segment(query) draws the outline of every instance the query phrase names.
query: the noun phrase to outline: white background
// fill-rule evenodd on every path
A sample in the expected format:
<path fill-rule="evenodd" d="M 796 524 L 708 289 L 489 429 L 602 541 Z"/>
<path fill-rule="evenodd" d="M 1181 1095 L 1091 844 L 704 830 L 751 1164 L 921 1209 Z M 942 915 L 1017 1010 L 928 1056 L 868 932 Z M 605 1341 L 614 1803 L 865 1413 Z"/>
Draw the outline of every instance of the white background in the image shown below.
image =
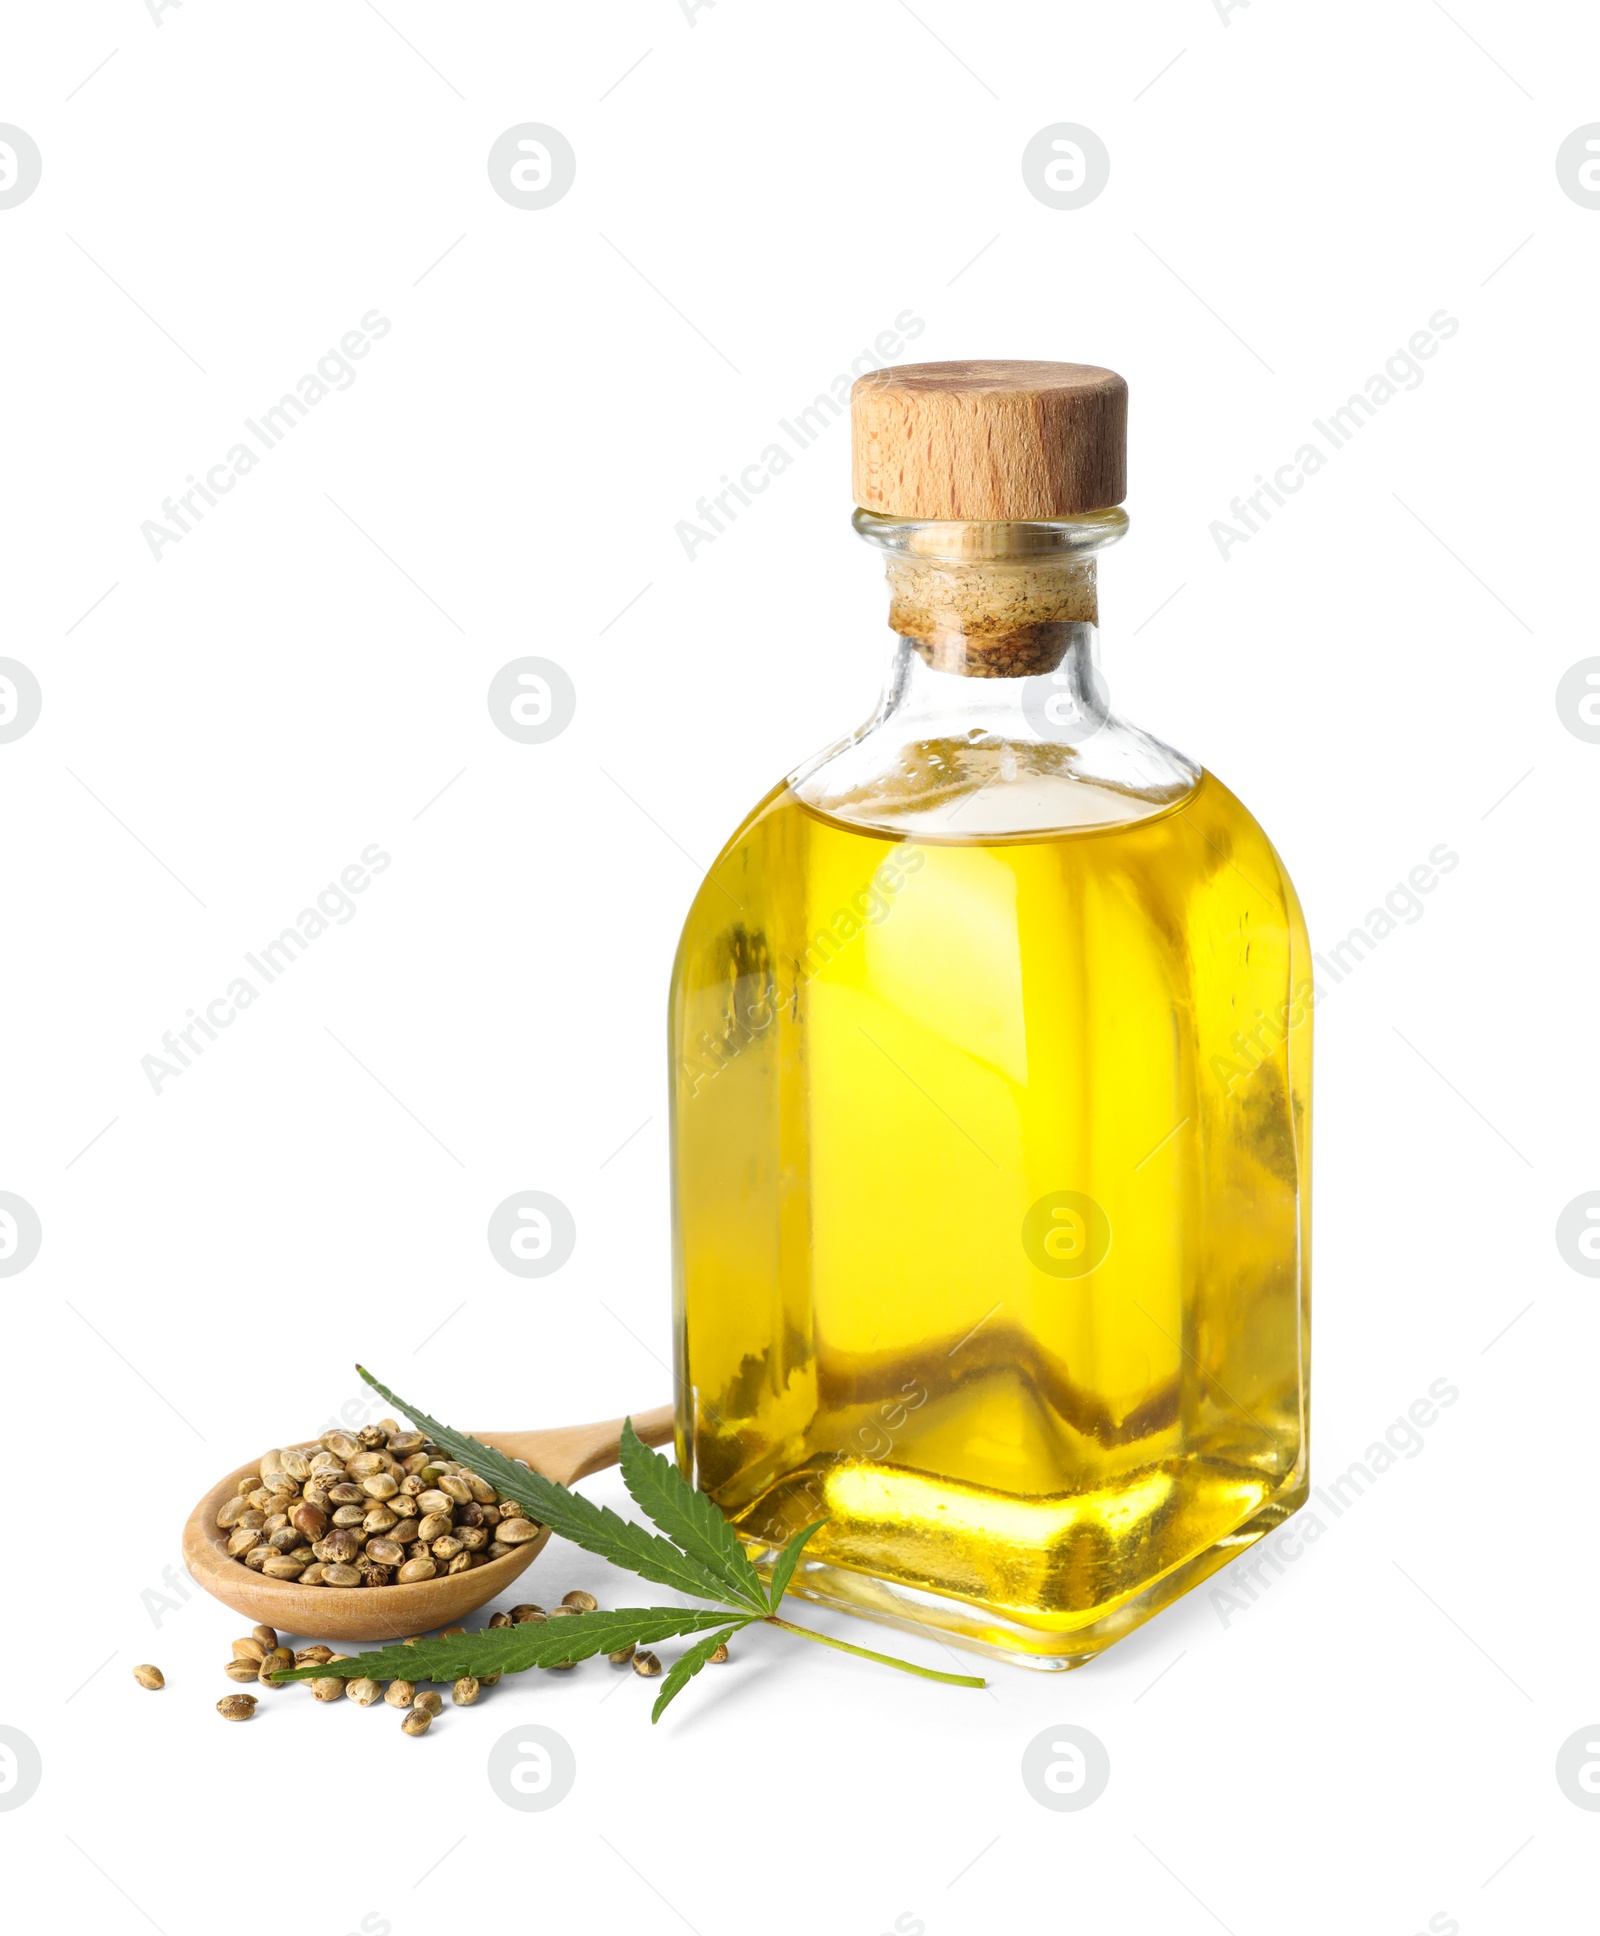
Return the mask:
<path fill-rule="evenodd" d="M 289 9 L 89 0 L 7 11 L 0 115 L 39 143 L 42 184 L 1 218 L 6 653 L 38 676 L 43 717 L 1 753 L 7 1066 L 0 1181 L 39 1211 L 41 1254 L 0 1288 L 9 1366 L 2 1720 L 38 1744 L 43 1785 L 0 1829 L 15 1926 L 200 1932 L 508 1927 L 975 1932 L 1079 1926 L 1133 1932 L 1519 1931 L 1584 1926 L 1600 1822 L 1556 1786 L 1557 1747 L 1598 1717 L 1591 1492 L 1597 1287 L 1557 1254 L 1558 1212 L 1600 1181 L 1591 1101 L 1592 823 L 1600 750 L 1562 728 L 1555 684 L 1594 644 L 1594 313 L 1600 217 L 1561 192 L 1556 148 L 1599 114 L 1600 26 L 1576 7 L 1156 0 L 1135 9 L 943 1 L 578 8 L 345 0 Z M 248 1728 L 213 1715 L 236 1615 L 163 1586 L 189 1505 L 219 1472 L 337 1411 L 358 1356 L 443 1416 L 479 1428 L 608 1416 L 670 1395 L 664 1011 L 671 952 L 700 868 L 774 779 L 869 710 L 887 652 L 878 566 L 850 534 L 847 429 L 839 423 L 691 563 L 673 529 L 906 309 L 927 325 L 908 355 L 1074 358 L 1119 368 L 1132 385 L 1130 539 L 1102 565 L 1105 667 L 1118 708 L 1217 770 L 1268 826 L 1326 950 L 1443 841 L 1461 864 L 1318 1009 L 1316 1478 L 1341 1471 L 1440 1377 L 1461 1395 L 1397 1466 L 1227 1625 L 1200 1591 L 1080 1674 L 993 1670 L 987 1694 L 936 1688 L 773 1637 L 748 1639 L 651 1729 L 649 1686 L 596 1665 L 510 1684 L 413 1743 L 389 1713 L 274 1694 Z M 154 1093 L 139 1064 L 374 840 L 394 858 L 357 905 L 190 1069 Z M 157 563 L 139 528 L 374 307 L 393 327 L 336 392 Z M 1223 561 L 1207 527 L 1442 308 L 1460 332 L 1272 522 Z M 529 652 L 559 660 L 578 686 L 576 723 L 543 748 L 498 733 L 484 701 L 494 671 Z M 550 1814 L 512 1814 L 485 1782 L 489 1745 L 530 1718 L 571 1742 L 579 1780 Z M 529 1187 L 572 1206 L 578 1249 L 557 1277 L 519 1281 L 488 1253 L 489 1211 Z M 1041 206 L 1019 170 L 1027 139 L 1060 120 L 1089 125 L 1111 152 L 1110 186 L 1080 211 Z M 491 192 L 488 146 L 519 121 L 553 123 L 578 155 L 573 192 L 530 213 Z M 1081 1814 L 1041 1809 L 1019 1779 L 1026 1744 L 1067 1721 L 1104 1741 L 1110 1787 Z M 622 1588 L 597 1562 L 552 1547 L 525 1591 Z"/>

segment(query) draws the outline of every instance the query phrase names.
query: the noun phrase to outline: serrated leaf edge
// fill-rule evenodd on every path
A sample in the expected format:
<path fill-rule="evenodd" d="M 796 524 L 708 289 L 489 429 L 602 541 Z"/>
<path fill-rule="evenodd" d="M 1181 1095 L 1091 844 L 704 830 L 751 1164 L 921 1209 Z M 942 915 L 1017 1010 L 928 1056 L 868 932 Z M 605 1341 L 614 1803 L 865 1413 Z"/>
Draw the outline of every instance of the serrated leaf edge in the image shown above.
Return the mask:
<path fill-rule="evenodd" d="M 728 1625 L 721 1632 L 707 1634 L 680 1655 L 669 1670 L 651 1713 L 652 1725 L 656 1724 L 671 1701 L 706 1664 L 716 1649 L 732 1635 L 755 1621 L 756 1615 L 749 1620 Z"/>
<path fill-rule="evenodd" d="M 636 1433 L 630 1419 L 624 1421 L 621 1448 L 621 1472 L 629 1494 L 663 1534 L 688 1557 L 718 1579 L 729 1596 L 762 1615 L 770 1609 L 763 1586 L 735 1532 L 708 1495 L 689 1484 L 674 1462 L 646 1446 Z M 661 1518 L 662 1510 L 678 1515 L 678 1525 Z M 661 1495 L 654 1503 L 646 1494 L 653 1488 Z"/>
<path fill-rule="evenodd" d="M 776 1612 L 787 1590 L 805 1545 L 828 1521 L 825 1516 L 794 1535 L 781 1551 L 773 1567 L 768 1593 L 771 1609 Z"/>
<path fill-rule="evenodd" d="M 443 1424 L 398 1396 L 358 1364 L 363 1379 L 446 1450 L 564 1538 L 630 1572 L 700 1599 L 728 1603 L 726 1587 L 672 1542 L 512 1460 L 492 1446 Z"/>
<path fill-rule="evenodd" d="M 294 1669 L 272 1678 L 277 1685 L 322 1678 L 428 1681 L 442 1683 L 472 1674 L 515 1672 L 588 1658 L 596 1654 L 727 1626 L 730 1618 L 727 1609 L 669 1608 L 608 1609 L 568 1616 L 558 1621 L 528 1622 L 514 1627 L 419 1640 L 415 1646 L 392 1645 L 321 1664 Z"/>

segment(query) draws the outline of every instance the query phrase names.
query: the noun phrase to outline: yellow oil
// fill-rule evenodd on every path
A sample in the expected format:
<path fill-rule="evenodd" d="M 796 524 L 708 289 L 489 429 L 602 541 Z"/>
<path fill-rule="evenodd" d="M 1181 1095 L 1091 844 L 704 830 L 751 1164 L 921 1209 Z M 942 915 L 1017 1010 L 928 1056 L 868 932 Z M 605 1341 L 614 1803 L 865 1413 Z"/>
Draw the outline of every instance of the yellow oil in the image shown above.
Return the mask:
<path fill-rule="evenodd" d="M 702 884 L 680 942 L 672 999 L 680 1459 L 759 1550 L 828 1515 L 806 1552 L 818 1596 L 927 1625 L 1024 1654 L 1084 1659 L 1225 1558 L 1305 1496 L 1310 954 L 1294 891 L 1269 842 L 1241 804 L 1208 773 L 1188 796 L 1129 824 L 998 841 L 896 837 L 827 818 L 781 787 L 750 816 Z"/>

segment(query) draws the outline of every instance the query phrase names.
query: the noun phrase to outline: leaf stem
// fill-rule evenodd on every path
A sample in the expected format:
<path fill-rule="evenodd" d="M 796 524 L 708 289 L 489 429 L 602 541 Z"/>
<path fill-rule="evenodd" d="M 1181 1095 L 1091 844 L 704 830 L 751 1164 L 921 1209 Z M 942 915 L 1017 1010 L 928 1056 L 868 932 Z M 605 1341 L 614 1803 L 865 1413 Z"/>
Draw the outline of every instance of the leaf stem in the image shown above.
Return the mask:
<path fill-rule="evenodd" d="M 818 1644 L 876 1662 L 915 1676 L 947 1684 L 980 1689 L 986 1686 L 985 1679 L 948 1673 L 919 1666 L 907 1661 L 855 1645 L 794 1624 L 775 1615 L 768 1615 L 765 1622 L 787 1632 Z"/>

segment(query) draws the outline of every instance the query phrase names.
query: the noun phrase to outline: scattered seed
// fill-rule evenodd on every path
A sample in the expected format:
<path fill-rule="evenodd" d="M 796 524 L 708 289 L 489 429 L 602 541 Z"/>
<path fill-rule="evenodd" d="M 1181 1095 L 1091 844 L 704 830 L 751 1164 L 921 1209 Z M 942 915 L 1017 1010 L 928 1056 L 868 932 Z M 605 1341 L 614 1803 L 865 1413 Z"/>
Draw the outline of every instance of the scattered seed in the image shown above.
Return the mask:
<path fill-rule="evenodd" d="M 216 1710 L 226 1721 L 246 1721 L 254 1717 L 257 1707 L 257 1700 L 255 1696 L 244 1694 L 224 1697 L 216 1702 Z"/>
<path fill-rule="evenodd" d="M 161 1670 L 153 1664 L 137 1664 L 132 1670 L 135 1679 L 141 1687 L 151 1690 L 158 1690 L 164 1688 L 165 1684 L 164 1676 Z"/>
<path fill-rule="evenodd" d="M 443 1702 L 442 1697 L 435 1691 L 429 1690 L 413 1697 L 413 1708 L 435 1715 L 442 1712 Z"/>
<path fill-rule="evenodd" d="M 511 1621 L 518 1624 L 530 1621 L 544 1621 L 547 1617 L 546 1611 L 541 1606 L 531 1603 L 524 1603 L 512 1608 L 510 1612 Z"/>
<path fill-rule="evenodd" d="M 430 1728 L 433 1717 L 432 1711 L 413 1707 L 404 1716 L 401 1722 L 401 1731 L 407 1735 L 418 1736 L 426 1734 Z"/>
<path fill-rule="evenodd" d="M 347 1697 L 366 1707 L 375 1703 L 381 1698 L 382 1690 L 379 1682 L 368 1677 L 357 1677 L 344 1683 Z"/>
<path fill-rule="evenodd" d="M 610 1664 L 614 1667 L 623 1667 L 629 1665 L 633 1659 L 636 1651 L 636 1643 L 630 1643 L 623 1648 L 611 1653 L 607 1657 Z"/>
<path fill-rule="evenodd" d="M 336 1701 L 343 1697 L 345 1685 L 343 1678 L 329 1676 L 314 1679 L 308 1683 L 315 1699 L 325 1702 Z"/>
<path fill-rule="evenodd" d="M 274 1628 L 264 1624 L 259 1624 L 252 1629 L 252 1637 L 256 1640 L 267 1650 L 275 1649 L 279 1644 L 279 1638 Z"/>
<path fill-rule="evenodd" d="M 398 1679 L 390 1683 L 383 1697 L 385 1702 L 395 1708 L 402 1709 L 411 1707 L 415 1694 L 414 1682 Z"/>
<path fill-rule="evenodd" d="M 710 1664 L 725 1664 L 730 1658 L 729 1650 L 725 1641 L 717 1647 L 708 1658 Z"/>
<path fill-rule="evenodd" d="M 511 1627 L 514 1623 L 512 1615 L 506 1612 L 498 1611 L 489 1616 L 488 1627 L 492 1630 L 499 1630 Z"/>
<path fill-rule="evenodd" d="M 258 1679 L 259 1663 L 248 1659 L 234 1658 L 226 1664 L 224 1671 L 229 1679 L 239 1683 L 253 1683 Z"/>
<path fill-rule="evenodd" d="M 657 1656 L 651 1652 L 642 1650 L 635 1653 L 632 1661 L 633 1671 L 644 1677 L 653 1677 L 660 1673 L 661 1665 Z"/>
<path fill-rule="evenodd" d="M 476 1676 L 463 1676 L 455 1681 L 452 1691 L 452 1702 L 459 1706 L 469 1706 L 475 1704 L 479 1698 L 481 1683 Z"/>

